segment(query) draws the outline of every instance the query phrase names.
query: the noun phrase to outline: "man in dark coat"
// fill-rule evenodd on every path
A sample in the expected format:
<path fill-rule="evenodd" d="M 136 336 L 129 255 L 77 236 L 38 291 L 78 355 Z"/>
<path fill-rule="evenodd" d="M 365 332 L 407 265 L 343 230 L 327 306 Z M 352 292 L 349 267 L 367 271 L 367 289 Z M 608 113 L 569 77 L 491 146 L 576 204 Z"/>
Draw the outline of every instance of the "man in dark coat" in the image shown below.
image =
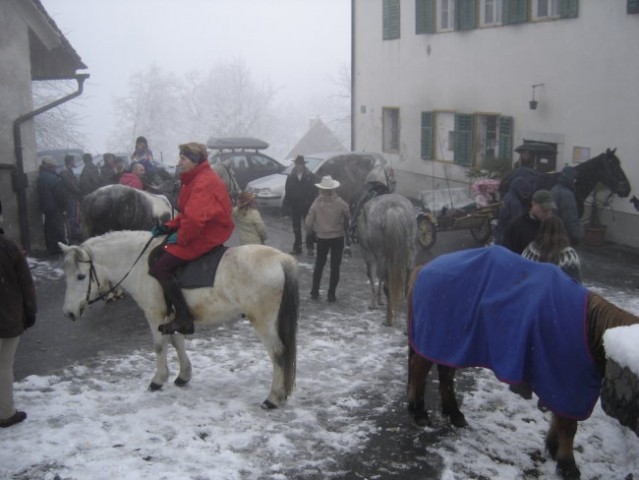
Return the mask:
<path fill-rule="evenodd" d="M 93 164 L 93 160 L 91 154 L 83 154 L 84 167 L 80 175 L 80 188 L 83 196 L 85 196 L 102 186 L 102 179 L 98 167 Z"/>
<path fill-rule="evenodd" d="M 580 236 L 580 226 L 578 209 L 575 194 L 575 182 L 578 171 L 573 167 L 565 166 L 560 174 L 557 183 L 553 186 L 551 190 L 556 208 L 555 214 L 561 218 L 567 231 L 570 242 L 573 247 L 578 245 Z"/>
<path fill-rule="evenodd" d="M 302 253 L 302 224 L 317 194 L 317 190 L 315 185 L 318 181 L 313 173 L 305 166 L 306 162 L 303 156 L 299 155 L 294 161 L 295 165 L 287 179 L 285 185 L 284 209 L 289 210 L 291 215 L 294 235 L 294 242 L 291 254 L 298 255 Z M 306 240 L 308 255 L 310 256 L 314 255 L 314 242 L 309 240 L 308 234 Z"/>
<path fill-rule="evenodd" d="M 65 168 L 60 174 L 62 181 L 66 198 L 65 205 L 66 216 L 69 236 L 69 240 L 73 243 L 80 243 L 81 239 L 79 204 L 82 197 L 79 182 L 73 170 L 75 166 L 75 160 L 73 155 L 67 155 L 65 158 Z"/>
<path fill-rule="evenodd" d="M 58 242 L 68 244 L 66 236 L 65 221 L 63 213 L 66 207 L 66 197 L 62 180 L 60 176 L 56 173 L 56 162 L 50 157 L 45 157 L 42 161 L 37 181 L 37 189 L 40 209 L 44 216 L 44 226 L 45 242 L 47 250 L 52 256 L 61 253 Z"/>
<path fill-rule="evenodd" d="M 532 195 L 531 205 L 528 211 L 517 218 L 509 224 L 504 232 L 502 245 L 515 253 L 521 255 L 524 250 L 536 237 L 543 220 L 551 215 L 556 206 L 553 201 L 552 193 L 547 190 L 538 190 Z"/>
<path fill-rule="evenodd" d="M 508 191 L 501 201 L 499 209 L 497 225 L 494 235 L 496 244 L 501 244 L 503 234 L 510 222 L 519 217 L 527 211 L 534 188 L 533 184 L 530 179 L 524 176 L 521 176 L 514 179 L 510 186 Z"/>
<path fill-rule="evenodd" d="M 6 428 L 21 422 L 27 418 L 26 412 L 16 410 L 14 406 L 13 390 L 14 376 L 14 359 L 20 335 L 35 323 L 37 308 L 35 290 L 30 271 L 22 250 L 13 242 L 0 233 L 0 428 Z M 2 207 L 0 203 L 0 215 Z"/>

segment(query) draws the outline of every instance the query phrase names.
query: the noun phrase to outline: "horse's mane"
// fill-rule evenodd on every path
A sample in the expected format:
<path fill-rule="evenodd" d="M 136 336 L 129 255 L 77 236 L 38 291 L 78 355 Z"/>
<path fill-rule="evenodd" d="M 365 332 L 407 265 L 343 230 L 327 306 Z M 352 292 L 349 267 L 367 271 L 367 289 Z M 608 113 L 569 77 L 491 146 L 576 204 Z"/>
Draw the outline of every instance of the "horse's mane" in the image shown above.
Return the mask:
<path fill-rule="evenodd" d="M 639 323 L 639 317 L 616 306 L 597 294 L 590 291 L 587 310 L 588 340 L 590 351 L 598 366 L 601 370 L 602 376 L 606 357 L 603 342 L 603 335 L 607 329 L 622 326 L 626 326 Z"/>
<path fill-rule="evenodd" d="M 95 237 L 91 237 L 82 244 L 82 246 L 91 251 L 103 247 L 106 242 L 113 248 L 113 255 L 116 256 L 123 246 L 131 247 L 137 245 L 138 243 L 143 244 L 149 239 L 149 232 L 140 230 L 140 231 L 121 230 L 123 231 L 111 231 Z"/>

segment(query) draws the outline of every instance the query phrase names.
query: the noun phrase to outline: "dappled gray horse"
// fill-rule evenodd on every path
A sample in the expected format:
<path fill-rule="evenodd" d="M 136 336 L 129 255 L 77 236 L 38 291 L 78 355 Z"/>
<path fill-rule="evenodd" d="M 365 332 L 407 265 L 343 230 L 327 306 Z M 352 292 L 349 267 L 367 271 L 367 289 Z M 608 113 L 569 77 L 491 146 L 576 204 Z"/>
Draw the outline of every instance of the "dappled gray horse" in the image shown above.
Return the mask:
<path fill-rule="evenodd" d="M 407 279 L 414 260 L 416 235 L 417 230 L 415 213 L 412 203 L 403 196 L 396 194 L 387 194 L 372 199 L 364 205 L 363 209 L 358 221 L 358 227 L 361 245 L 372 294 L 370 308 L 374 308 L 381 303 L 381 291 L 383 287 L 387 299 L 386 325 L 392 325 L 399 305 L 406 292 Z M 375 269 L 376 275 L 372 274 Z"/>

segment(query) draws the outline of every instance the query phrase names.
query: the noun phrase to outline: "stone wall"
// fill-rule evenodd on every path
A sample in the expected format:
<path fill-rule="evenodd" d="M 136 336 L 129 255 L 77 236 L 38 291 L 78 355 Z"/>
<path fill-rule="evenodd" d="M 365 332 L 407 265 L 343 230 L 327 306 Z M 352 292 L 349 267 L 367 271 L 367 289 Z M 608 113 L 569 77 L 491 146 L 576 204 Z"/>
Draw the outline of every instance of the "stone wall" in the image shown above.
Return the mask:
<path fill-rule="evenodd" d="M 617 419 L 621 424 L 629 428 L 639 436 L 639 378 L 629 368 L 620 366 L 614 359 L 608 358 L 606 367 L 606 371 L 601 394 L 601 404 L 604 411 L 610 416 Z"/>

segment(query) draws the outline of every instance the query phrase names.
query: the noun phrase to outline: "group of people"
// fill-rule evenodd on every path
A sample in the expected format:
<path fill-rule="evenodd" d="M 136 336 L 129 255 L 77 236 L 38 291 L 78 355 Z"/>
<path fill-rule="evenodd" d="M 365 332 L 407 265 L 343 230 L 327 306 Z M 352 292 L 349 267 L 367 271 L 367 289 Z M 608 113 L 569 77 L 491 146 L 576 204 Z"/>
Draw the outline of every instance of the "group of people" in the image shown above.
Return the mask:
<path fill-rule="evenodd" d="M 68 243 L 78 243 L 82 241 L 80 206 L 82 198 L 105 185 L 120 184 L 157 193 L 153 185 L 157 181 L 161 181 L 160 171 L 153 162 L 153 156 L 145 137 L 137 137 L 135 148 L 131 156 L 131 164 L 127 167 L 125 158 L 107 152 L 103 156 L 103 165 L 99 168 L 93 162 L 93 157 L 87 153 L 82 156 L 84 165 L 79 177 L 75 172 L 76 164 L 74 155 L 67 155 L 64 160 L 64 169 L 58 173 L 55 160 L 50 157 L 44 157 L 41 162 L 37 183 L 37 190 L 40 209 L 44 218 L 45 244 L 48 252 L 53 255 L 61 253 L 57 242 Z"/>

